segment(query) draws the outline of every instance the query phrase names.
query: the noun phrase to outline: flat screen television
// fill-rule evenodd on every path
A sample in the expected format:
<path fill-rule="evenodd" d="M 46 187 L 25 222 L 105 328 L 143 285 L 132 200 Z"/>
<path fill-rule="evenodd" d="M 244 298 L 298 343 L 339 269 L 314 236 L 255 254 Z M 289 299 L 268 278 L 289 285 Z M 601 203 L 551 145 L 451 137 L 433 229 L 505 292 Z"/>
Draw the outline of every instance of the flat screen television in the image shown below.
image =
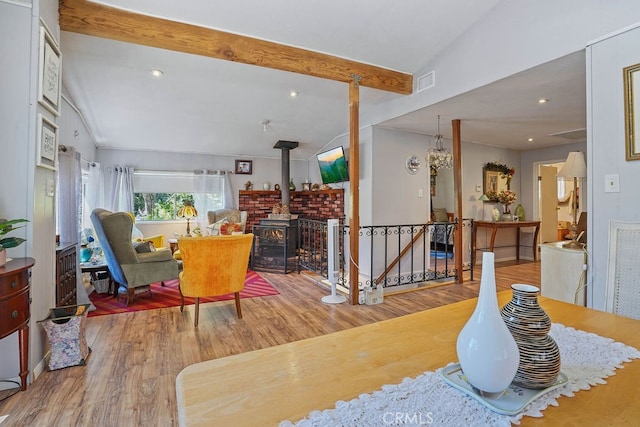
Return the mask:
<path fill-rule="evenodd" d="M 347 163 L 344 155 L 344 151 L 342 145 L 317 155 L 318 163 L 323 184 L 327 184 L 348 181 L 349 179 Z"/>

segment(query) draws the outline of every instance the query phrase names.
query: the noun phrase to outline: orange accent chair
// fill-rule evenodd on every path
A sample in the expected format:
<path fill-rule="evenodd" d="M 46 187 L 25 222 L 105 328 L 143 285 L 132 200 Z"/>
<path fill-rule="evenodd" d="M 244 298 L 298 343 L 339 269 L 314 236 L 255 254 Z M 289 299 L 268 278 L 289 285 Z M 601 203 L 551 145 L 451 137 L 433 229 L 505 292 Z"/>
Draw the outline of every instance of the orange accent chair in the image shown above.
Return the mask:
<path fill-rule="evenodd" d="M 250 233 L 241 235 L 186 237 L 178 238 L 178 244 L 183 264 L 183 270 L 179 275 L 180 283 L 179 287 L 181 296 L 181 313 L 184 309 L 184 296 L 195 298 L 195 311 L 194 326 L 198 328 L 199 310 L 199 298 L 203 297 L 224 295 L 234 293 L 238 318 L 242 318 L 239 293 L 243 289 L 249 263 L 249 259 L 254 235 Z"/>

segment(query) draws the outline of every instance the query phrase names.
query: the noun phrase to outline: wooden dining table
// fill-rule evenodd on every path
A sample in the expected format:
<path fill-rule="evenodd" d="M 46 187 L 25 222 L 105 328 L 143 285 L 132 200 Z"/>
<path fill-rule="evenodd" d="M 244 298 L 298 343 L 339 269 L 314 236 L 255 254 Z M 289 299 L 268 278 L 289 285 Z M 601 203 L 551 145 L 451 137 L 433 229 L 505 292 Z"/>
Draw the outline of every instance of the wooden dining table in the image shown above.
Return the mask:
<path fill-rule="evenodd" d="M 397 384 L 407 377 L 413 378 L 426 371 L 434 371 L 456 360 L 456 341 L 458 334 L 475 307 L 476 299 L 471 299 L 429 310 L 313 338 L 190 365 L 178 375 L 176 382 L 179 424 L 183 426 L 231 425 L 236 426 L 276 426 L 282 420 L 297 421 L 307 416 L 311 411 L 333 408 L 338 400 L 350 401 L 363 393 L 371 393 L 386 384 Z M 608 383 L 577 392 L 573 398 L 560 397 L 558 407 L 548 406 L 541 418 L 523 417 L 520 425 L 638 425 L 640 418 L 640 360 L 634 360 L 605 380 Z M 540 296 L 540 303 L 552 321 L 607 337 L 640 349 L 640 321 L 546 298 Z M 498 293 L 500 307 L 511 299 L 511 290 Z"/>

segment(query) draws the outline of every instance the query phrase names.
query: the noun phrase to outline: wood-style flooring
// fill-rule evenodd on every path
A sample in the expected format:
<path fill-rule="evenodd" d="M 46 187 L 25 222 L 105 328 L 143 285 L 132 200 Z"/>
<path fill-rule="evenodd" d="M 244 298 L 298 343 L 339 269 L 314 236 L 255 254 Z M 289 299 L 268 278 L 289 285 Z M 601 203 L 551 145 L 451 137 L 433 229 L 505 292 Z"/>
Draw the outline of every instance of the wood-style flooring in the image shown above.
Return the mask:
<path fill-rule="evenodd" d="M 233 301 L 201 304 L 198 330 L 193 327 L 193 305 L 181 313 L 178 307 L 87 318 L 86 338 L 93 351 L 86 366 L 42 373 L 27 389 L 0 402 L 0 415 L 10 415 L 1 427 L 21 426 L 178 426 L 175 387 L 175 379 L 179 372 L 190 364 L 330 333 L 424 310 L 477 296 L 481 274 L 480 268 L 476 267 L 473 282 L 435 286 L 385 297 L 383 305 L 327 305 L 320 302 L 321 297 L 328 294 L 328 290 L 302 274 L 261 274 L 275 286 L 280 295 L 241 300 L 243 319 L 237 319 Z M 496 265 L 497 290 L 507 290 L 512 283 L 528 283 L 540 286 L 540 262 L 510 262 Z"/>

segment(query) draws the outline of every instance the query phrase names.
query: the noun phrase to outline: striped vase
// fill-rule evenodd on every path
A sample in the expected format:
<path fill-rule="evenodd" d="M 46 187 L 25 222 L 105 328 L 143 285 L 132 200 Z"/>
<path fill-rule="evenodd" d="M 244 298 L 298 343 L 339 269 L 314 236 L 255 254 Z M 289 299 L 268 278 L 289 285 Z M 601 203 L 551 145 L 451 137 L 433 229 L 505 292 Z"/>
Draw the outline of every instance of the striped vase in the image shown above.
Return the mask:
<path fill-rule="evenodd" d="M 554 384 L 560 371 L 560 354 L 557 344 L 548 334 L 551 324 L 550 318 L 538 303 L 539 288 L 531 285 L 521 284 L 513 284 L 511 287 L 513 291 L 512 299 L 501 310 L 502 318 L 516 341 L 520 354 L 519 365 L 513 383 L 522 387 L 532 389 L 544 389 Z"/>

